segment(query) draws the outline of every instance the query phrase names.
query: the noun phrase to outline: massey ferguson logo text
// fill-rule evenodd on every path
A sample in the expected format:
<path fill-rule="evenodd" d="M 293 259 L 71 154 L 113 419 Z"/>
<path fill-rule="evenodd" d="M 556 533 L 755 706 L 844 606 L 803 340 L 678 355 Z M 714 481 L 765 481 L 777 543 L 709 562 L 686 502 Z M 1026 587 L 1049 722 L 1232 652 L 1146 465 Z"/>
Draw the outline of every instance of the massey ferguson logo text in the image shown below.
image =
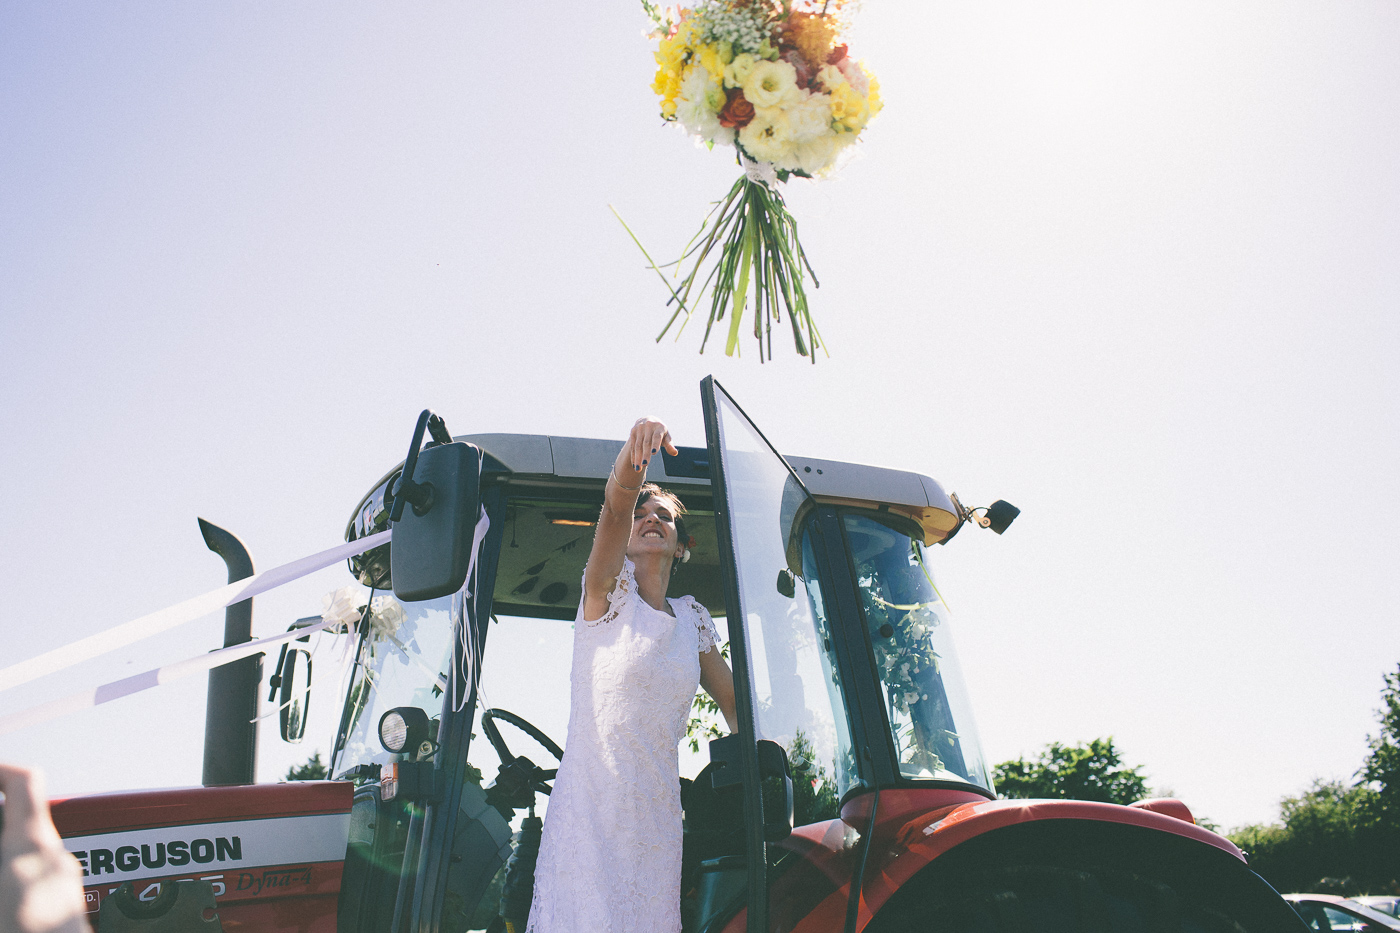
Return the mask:
<path fill-rule="evenodd" d="M 205 864 L 215 861 L 242 861 L 241 840 L 237 835 L 231 837 L 201 838 L 187 841 L 179 840 L 134 846 L 120 846 L 115 849 L 96 848 L 72 853 L 83 866 L 84 876 L 133 871 L 143 867 L 152 870 L 168 866 L 177 867 L 193 863 Z"/>

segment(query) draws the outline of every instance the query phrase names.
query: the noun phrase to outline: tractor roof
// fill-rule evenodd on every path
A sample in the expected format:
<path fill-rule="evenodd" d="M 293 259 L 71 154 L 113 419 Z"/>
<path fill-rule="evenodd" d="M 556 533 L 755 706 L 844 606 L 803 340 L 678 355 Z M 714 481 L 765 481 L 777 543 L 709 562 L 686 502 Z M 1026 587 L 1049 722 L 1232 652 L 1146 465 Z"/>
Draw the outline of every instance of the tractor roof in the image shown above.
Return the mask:
<path fill-rule="evenodd" d="M 925 530 L 927 544 L 942 540 L 957 523 L 957 509 L 939 482 L 923 474 L 848 462 L 784 455 L 810 493 L 821 501 L 847 502 L 869 506 L 892 506 L 916 519 Z M 455 437 L 479 447 L 505 470 L 521 476 L 552 477 L 561 479 L 605 482 L 623 442 L 615 440 L 515 434 L 480 434 Z M 649 469 L 649 480 L 668 486 L 709 487 L 707 453 L 704 448 L 680 448 L 682 456 L 662 459 L 661 470 Z"/>
<path fill-rule="evenodd" d="M 578 583 L 591 541 L 593 525 L 606 479 L 624 442 L 612 440 L 517 434 L 475 434 L 454 437 L 481 448 L 485 456 L 482 481 L 506 485 L 511 504 L 506 520 L 509 545 L 501 550 L 495 604 L 501 614 L 572 619 L 579 596 Z M 929 477 L 911 472 L 830 460 L 788 456 L 786 460 L 818 501 L 895 513 L 921 526 L 926 545 L 944 541 L 958 525 L 957 508 L 939 483 Z M 679 457 L 666 457 L 649 470 L 648 479 L 675 490 L 687 507 L 687 531 L 695 538 L 694 559 L 679 569 L 672 586 L 679 592 L 691 593 L 717 615 L 725 614 L 706 448 L 681 448 Z M 383 489 L 400 471 L 401 463 L 382 477 L 356 507 L 347 530 L 347 540 L 388 526 Z M 377 573 L 387 580 L 387 546 L 378 559 Z M 363 560 L 376 561 L 372 553 Z"/>

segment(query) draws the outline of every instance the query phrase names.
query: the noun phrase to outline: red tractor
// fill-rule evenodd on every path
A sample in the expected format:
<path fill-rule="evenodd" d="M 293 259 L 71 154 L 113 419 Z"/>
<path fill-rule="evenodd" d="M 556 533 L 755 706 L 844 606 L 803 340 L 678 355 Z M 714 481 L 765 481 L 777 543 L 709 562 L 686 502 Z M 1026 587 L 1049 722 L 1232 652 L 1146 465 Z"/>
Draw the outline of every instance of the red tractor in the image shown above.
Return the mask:
<path fill-rule="evenodd" d="M 936 552 L 968 521 L 1001 532 L 1017 512 L 1005 503 L 971 511 L 926 475 L 778 454 L 722 388 L 708 378 L 701 384 L 708 448 L 684 448 L 651 477 L 681 495 L 697 545 L 671 590 L 695 595 L 726 627 L 741 720 L 738 733 L 715 738 L 683 779 L 685 933 L 797 931 L 1070 931 L 1210 933 L 1304 930 L 1302 922 L 1229 841 L 1198 826 L 1178 800 L 1148 800 L 1130 807 L 1060 800 L 998 800 L 979 743 L 933 568 Z M 340 637 L 355 639 L 330 766 L 334 781 L 254 785 L 246 743 L 228 739 L 205 756 L 209 787 L 68 798 L 52 808 L 67 846 L 82 862 L 97 930 L 218 929 L 270 933 L 425 933 L 525 929 L 541 820 L 554 772 L 508 746 L 529 735 L 534 759 L 563 756 L 555 740 L 567 718 L 568 652 L 583 566 L 618 442 L 528 435 L 451 436 L 425 411 L 406 462 L 376 484 L 352 513 L 348 541 L 393 529 L 392 541 L 351 559 L 351 572 L 371 590 L 365 609 Z M 283 701 L 282 738 L 300 740 L 309 696 L 309 653 L 294 641 L 271 678 Z M 209 755 L 233 757 L 233 779 L 209 780 Z"/>

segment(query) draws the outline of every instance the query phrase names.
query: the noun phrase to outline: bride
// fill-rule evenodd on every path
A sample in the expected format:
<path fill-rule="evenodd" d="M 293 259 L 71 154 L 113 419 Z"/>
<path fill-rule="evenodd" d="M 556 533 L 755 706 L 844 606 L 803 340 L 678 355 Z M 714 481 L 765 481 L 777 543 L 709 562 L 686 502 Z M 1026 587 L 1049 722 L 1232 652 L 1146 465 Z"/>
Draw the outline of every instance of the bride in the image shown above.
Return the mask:
<path fill-rule="evenodd" d="M 584 577 L 583 596 L 575 625 L 570 717 L 565 748 L 545 822 L 527 933 L 676 933 L 680 930 L 681 816 L 677 750 L 698 685 L 702 685 L 718 705 L 732 732 L 736 727 L 732 673 L 716 648 L 717 634 L 707 609 L 691 597 L 666 598 L 669 580 L 694 543 L 685 530 L 684 508 L 678 497 L 646 481 L 647 466 L 662 451 L 678 453 L 663 422 L 644 417 L 635 423 L 612 468 Z"/>

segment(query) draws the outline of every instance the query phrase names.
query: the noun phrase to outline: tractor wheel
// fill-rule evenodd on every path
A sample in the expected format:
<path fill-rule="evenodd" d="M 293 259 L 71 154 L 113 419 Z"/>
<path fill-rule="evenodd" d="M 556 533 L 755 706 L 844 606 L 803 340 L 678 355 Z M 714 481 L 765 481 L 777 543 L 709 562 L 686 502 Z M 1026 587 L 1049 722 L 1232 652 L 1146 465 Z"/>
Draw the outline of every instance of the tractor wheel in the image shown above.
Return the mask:
<path fill-rule="evenodd" d="M 1169 833 L 1105 822 L 1049 820 L 992 831 L 952 848 L 908 880 L 884 905 L 865 930 L 869 933 L 1141 933 L 1307 933 L 1297 913 L 1240 859 L 1215 846 Z"/>
<path fill-rule="evenodd" d="M 1234 919 L 1205 906 L 1189 903 L 1167 884 L 1123 872 L 1105 870 L 1087 871 L 1045 866 L 1013 866 L 1000 869 L 968 885 L 944 891 L 926 890 L 927 898 L 902 898 L 877 916 L 867 933 L 932 933 L 953 930 L 983 933 L 1024 933 L 1030 931 L 1077 933 L 1246 933 Z"/>

